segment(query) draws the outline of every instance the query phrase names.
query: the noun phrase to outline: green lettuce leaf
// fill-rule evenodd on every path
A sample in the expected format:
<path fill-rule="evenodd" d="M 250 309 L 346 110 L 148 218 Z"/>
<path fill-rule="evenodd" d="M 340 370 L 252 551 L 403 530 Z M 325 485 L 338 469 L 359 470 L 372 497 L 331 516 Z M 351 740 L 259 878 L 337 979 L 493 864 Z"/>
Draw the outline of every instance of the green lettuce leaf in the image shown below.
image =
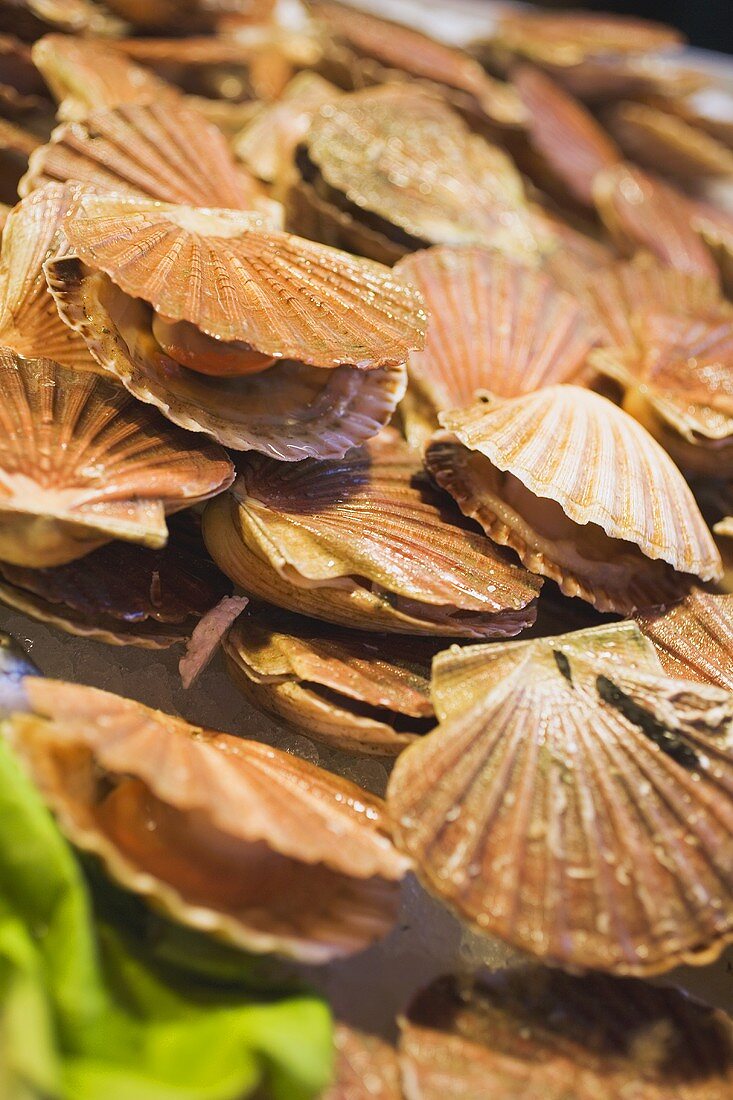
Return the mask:
<path fill-rule="evenodd" d="M 103 905 L 101 917 L 95 915 L 87 882 L 78 861 L 7 745 L 0 739 L 0 1096 L 5 1100 L 215 1100 L 240 1100 L 256 1091 L 275 1100 L 310 1100 L 328 1083 L 331 1067 L 331 1023 L 327 1007 L 317 998 L 299 990 L 288 993 L 275 984 L 268 996 L 259 962 L 226 947 L 208 946 L 204 937 L 161 921 L 152 952 L 147 937 L 137 938 L 134 919 L 128 935 L 112 921 Z M 187 974 L 185 959 L 196 960 Z"/>

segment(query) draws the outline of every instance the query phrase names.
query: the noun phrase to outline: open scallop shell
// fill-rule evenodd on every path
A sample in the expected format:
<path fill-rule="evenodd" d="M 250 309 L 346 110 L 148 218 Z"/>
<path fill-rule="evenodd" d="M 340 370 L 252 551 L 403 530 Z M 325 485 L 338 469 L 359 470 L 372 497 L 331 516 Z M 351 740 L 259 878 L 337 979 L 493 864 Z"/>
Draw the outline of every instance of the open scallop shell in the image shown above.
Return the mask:
<path fill-rule="evenodd" d="M 403 1100 L 396 1049 L 384 1039 L 337 1022 L 334 1031 L 335 1060 L 333 1081 L 320 1100 Z"/>
<path fill-rule="evenodd" d="M 285 461 L 298 461 L 307 457 L 338 457 L 377 433 L 388 422 L 403 394 L 406 382 L 404 366 L 365 371 L 349 367 L 323 369 L 292 362 L 280 362 L 263 372 L 240 378 L 212 378 L 187 369 L 163 353 L 152 336 L 150 308 L 143 303 L 129 298 L 104 275 L 88 271 L 77 259 L 48 262 L 44 268 L 63 320 L 81 335 L 98 363 L 139 400 L 157 407 L 173 422 L 192 431 L 207 433 L 233 450 L 256 450 Z"/>
<path fill-rule="evenodd" d="M 214 933 L 255 953 L 275 951 L 313 964 L 363 949 L 390 929 L 397 911 L 398 883 L 409 863 L 389 842 L 381 800 L 318 767 L 266 745 L 194 727 L 179 719 L 105 692 L 64 682 L 24 680 L 32 714 L 15 716 L 7 733 L 69 839 L 83 850 L 98 854 L 111 876 L 185 924 Z"/>
<path fill-rule="evenodd" d="M 459 116 L 433 95 L 413 86 L 394 84 L 342 96 L 335 103 L 321 109 L 305 139 L 304 150 L 307 166 L 325 183 L 331 201 L 374 221 L 381 231 L 412 248 L 431 243 L 459 244 L 478 243 L 503 249 L 515 256 L 535 256 L 539 247 L 528 216 L 521 178 L 507 155 L 478 136 L 470 134 Z"/>
<path fill-rule="evenodd" d="M 38 148 L 31 156 L 27 172 L 20 184 L 20 194 L 26 194 L 50 180 L 62 182 L 77 181 L 99 190 L 203 207 L 222 207 L 238 210 L 255 210 L 278 226 L 282 215 L 279 206 L 265 197 L 256 181 L 236 165 L 223 134 L 198 113 L 181 104 L 158 97 L 154 103 L 128 104 L 89 115 L 84 121 L 59 126 L 53 133 L 49 143 Z"/>
<path fill-rule="evenodd" d="M 101 195 L 85 192 L 63 226 L 69 252 L 94 270 L 103 272 L 127 295 L 145 301 L 168 320 L 189 322 L 205 333 L 223 341 L 242 341 L 265 355 L 296 360 L 326 369 L 349 364 L 364 369 L 397 365 L 424 342 L 425 317 L 418 292 L 398 281 L 387 267 L 266 227 L 257 216 L 232 210 L 204 210 L 112 195 Z"/>
<path fill-rule="evenodd" d="M 433 700 L 441 725 L 399 756 L 387 790 L 397 844 L 412 857 L 425 884 L 481 931 L 498 937 L 550 964 L 640 976 L 662 973 L 684 962 L 702 965 L 717 957 L 733 936 L 733 696 L 719 688 L 665 677 L 653 647 L 631 621 L 533 641 L 476 646 L 444 651 L 433 663 Z"/>
<path fill-rule="evenodd" d="M 281 97 L 273 103 L 262 103 L 251 120 L 232 142 L 234 153 L 258 178 L 273 184 L 282 181 L 284 173 L 292 164 L 296 147 L 306 135 L 314 117 L 321 107 L 332 102 L 341 93 L 339 89 L 316 73 L 302 72 L 288 84 Z"/>
<path fill-rule="evenodd" d="M 25 199 L 10 213 L 3 232 L 0 253 L 0 344 L 30 358 L 42 350 L 47 357 L 74 370 L 100 371 L 83 340 L 62 321 L 49 291 L 42 268 L 44 263 L 58 248 L 60 226 L 72 199 L 72 188 L 51 184 Z"/>
<path fill-rule="evenodd" d="M 714 684 L 728 691 L 733 690 L 733 595 L 716 595 L 695 587 L 682 602 L 667 609 L 652 611 L 636 617 L 640 629 L 653 643 L 663 667 L 668 675 L 703 683 Z"/>
<path fill-rule="evenodd" d="M 627 155 L 653 171 L 695 184 L 702 177 L 725 177 L 733 174 L 733 152 L 715 138 L 674 114 L 645 103 L 622 102 L 609 110 L 605 117 L 611 131 Z"/>
<path fill-rule="evenodd" d="M 692 224 L 692 205 L 686 197 L 672 187 L 634 167 L 625 163 L 604 170 L 595 177 L 593 186 L 595 202 L 604 224 L 623 250 L 633 252 L 641 248 L 651 252 L 667 265 L 689 274 L 717 278 L 717 269 L 711 253 Z"/>
<path fill-rule="evenodd" d="M 226 574 L 252 596 L 331 622 L 372 631 L 476 637 L 509 636 L 534 621 L 533 601 L 541 586 L 535 577 L 503 560 L 487 538 L 468 529 L 450 501 L 432 487 L 413 452 L 389 429 L 362 448 L 350 451 L 342 461 L 283 464 L 251 455 L 242 464 L 237 482 L 218 508 L 206 509 L 203 534 L 209 551 Z"/>
<path fill-rule="evenodd" d="M 406 256 L 394 269 L 422 292 L 429 317 L 425 349 L 409 353 L 408 370 L 411 384 L 421 392 L 416 399 L 432 409 L 432 428 L 437 427 L 437 413 L 470 404 L 483 391 L 501 397 L 513 397 L 556 382 L 573 381 L 582 370 L 594 340 L 579 305 L 541 273 L 510 261 L 499 253 L 480 248 L 439 246 Z M 411 439 L 423 437 L 426 410 L 420 409 L 417 425 L 408 408 L 407 421 Z"/>
<path fill-rule="evenodd" d="M 720 556 L 685 481 L 666 453 L 641 425 L 605 398 L 575 386 L 559 385 L 522 397 L 483 403 L 440 415 L 446 432 L 436 433 L 426 452 L 426 464 L 438 483 L 452 493 L 464 513 L 478 520 L 494 541 L 513 547 L 527 567 L 557 581 L 565 595 L 582 597 L 603 611 L 627 612 L 679 598 L 693 573 L 706 581 L 721 575 Z"/>
<path fill-rule="evenodd" d="M 331 40 L 350 51 L 343 61 L 350 66 L 350 81 L 356 88 L 361 83 L 376 83 L 392 80 L 401 75 L 424 82 L 441 92 L 446 99 L 469 117 L 484 114 L 492 121 L 502 126 L 516 126 L 525 121 L 521 103 L 511 87 L 490 77 L 478 62 L 466 52 L 429 37 L 414 29 L 331 0 L 318 0 L 309 4 L 309 9 Z"/>
<path fill-rule="evenodd" d="M 501 970 L 476 983 L 442 977 L 417 994 L 400 1021 L 399 1053 L 405 1096 L 413 1100 L 444 1100 L 448 1096 L 469 1100 L 524 1098 L 591 1100 L 629 1096 L 643 1100 L 725 1100 L 733 1087 L 733 1026 L 727 1014 L 691 999 L 679 990 L 599 975 L 576 977 L 554 970 L 528 966 Z"/>
<path fill-rule="evenodd" d="M 521 65 L 511 76 L 527 110 L 529 140 L 553 176 L 574 199 L 587 206 L 593 206 L 593 181 L 599 172 L 619 161 L 621 156 L 614 143 L 588 110 L 538 69 Z"/>
<path fill-rule="evenodd" d="M 123 390 L 92 374 L 73 372 L 48 360 L 22 359 L 8 349 L 0 349 L 0 560 L 28 567 L 46 567 L 70 562 L 105 542 L 117 538 L 157 548 L 166 543 L 165 514 L 223 491 L 233 480 L 233 466 L 224 452 L 214 444 L 205 444 L 171 426 L 151 411 L 133 401 Z"/>
<path fill-rule="evenodd" d="M 248 699 L 256 706 L 329 745 L 352 752 L 394 756 L 434 724 L 429 689 L 430 661 L 442 643 L 413 637 L 406 648 L 404 640 L 388 635 L 377 637 L 331 627 L 268 607 L 239 621 L 224 639 L 224 650 L 230 675 Z"/>
<path fill-rule="evenodd" d="M 165 547 L 153 550 L 116 540 L 69 564 L 37 570 L 0 561 L 0 601 L 26 615 L 73 634 L 96 639 L 113 645 L 133 645 L 149 648 L 163 648 L 188 639 L 199 620 L 232 586 L 213 564 L 202 543 L 198 527 L 190 513 L 168 519 L 169 537 Z"/>

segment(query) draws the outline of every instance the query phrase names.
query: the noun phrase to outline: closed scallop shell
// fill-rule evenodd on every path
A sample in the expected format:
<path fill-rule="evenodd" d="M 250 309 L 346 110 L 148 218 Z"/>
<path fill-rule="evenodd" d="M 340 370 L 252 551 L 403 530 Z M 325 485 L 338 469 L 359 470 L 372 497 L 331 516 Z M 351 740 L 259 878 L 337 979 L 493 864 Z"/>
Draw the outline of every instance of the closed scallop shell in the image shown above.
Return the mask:
<path fill-rule="evenodd" d="M 103 272 L 129 296 L 143 300 L 168 319 L 188 321 L 207 334 L 226 341 L 242 341 L 268 356 L 293 359 L 326 368 L 349 365 L 367 369 L 401 364 L 411 350 L 424 344 L 425 317 L 420 297 L 414 289 L 398 281 L 387 267 L 269 228 L 256 215 L 230 210 L 200 210 L 131 198 L 84 193 L 63 226 L 69 252 L 97 271 Z"/>
<path fill-rule="evenodd" d="M 307 133 L 314 116 L 323 105 L 333 102 L 341 90 L 314 72 L 302 72 L 289 83 L 281 96 L 274 103 L 262 103 L 249 123 L 237 134 L 232 143 L 234 153 L 256 177 L 270 183 L 280 182 L 284 172 L 291 166 L 296 147 Z"/>
<path fill-rule="evenodd" d="M 436 658 L 433 667 L 433 700 L 441 725 L 398 757 L 387 791 L 397 844 L 414 859 L 421 881 L 474 926 L 550 964 L 638 976 L 662 973 L 684 962 L 702 965 L 717 957 L 733 936 L 731 893 L 733 886 L 733 696 L 719 688 L 665 677 L 651 642 L 629 621 L 539 640 L 450 649 Z"/>
<path fill-rule="evenodd" d="M 0 560 L 31 567 L 55 566 L 72 561 L 115 537 L 155 548 L 166 544 L 165 513 L 205 499 L 225 489 L 233 479 L 233 466 L 224 452 L 214 444 L 205 444 L 171 426 L 130 398 L 123 390 L 90 373 L 73 372 L 48 360 L 22 359 L 6 348 L 0 351 Z"/>
<path fill-rule="evenodd" d="M 600 395 L 573 385 L 551 386 L 527 396 L 487 404 L 478 403 L 470 409 L 442 415 L 441 421 L 468 449 L 480 451 L 498 469 L 511 472 L 535 496 L 556 501 L 575 524 L 598 524 L 610 538 L 635 543 L 647 557 L 664 560 L 681 573 L 692 573 L 707 581 L 719 576 L 720 561 L 711 536 L 682 475 L 656 441 L 635 420 Z"/>
<path fill-rule="evenodd" d="M 382 801 L 347 781 L 291 755 L 253 741 L 201 729 L 127 699 L 79 685 L 47 681 L 39 691 L 30 677 L 23 682 L 33 713 L 16 716 L 7 733 L 67 836 L 76 846 L 100 857 L 108 873 L 125 887 L 147 898 L 180 922 L 215 934 L 253 952 L 279 952 L 308 963 L 321 963 L 362 949 L 389 931 L 396 914 L 399 881 L 409 863 L 389 842 Z"/>
<path fill-rule="evenodd" d="M 439 246 L 406 256 L 394 269 L 421 291 L 429 316 L 425 349 L 409 353 L 408 368 L 410 379 L 436 413 L 469 404 L 483 391 L 501 397 L 513 397 L 553 383 L 574 380 L 582 370 L 594 339 L 578 304 L 538 271 L 513 262 L 499 253 L 476 247 L 459 248 Z"/>
<path fill-rule="evenodd" d="M 47 357 L 74 370 L 99 372 L 100 368 L 89 352 L 84 341 L 61 320 L 45 279 L 42 265 L 58 248 L 60 227 L 72 199 L 73 189 L 56 184 L 49 185 L 25 199 L 10 213 L 3 232 L 0 250 L 0 344 L 30 358 L 42 350 Z"/>
<path fill-rule="evenodd" d="M 394 756 L 433 725 L 433 709 L 429 693 L 430 661 L 442 643 L 413 637 L 406 650 L 404 640 L 388 635 L 376 638 L 359 632 L 331 627 L 268 607 L 239 621 L 227 635 L 223 647 L 232 679 L 253 704 L 315 738 L 350 752 Z"/>
<path fill-rule="evenodd" d="M 728 691 L 733 690 L 733 595 L 710 593 L 695 587 L 683 601 L 671 607 L 659 609 L 637 616 L 636 620 L 641 630 L 653 643 L 663 667 L 668 675 L 703 683 L 714 684 Z"/>
<path fill-rule="evenodd" d="M 573 976 L 557 970 L 525 966 L 500 971 L 474 982 L 450 977 L 438 979 L 416 995 L 400 1020 L 399 1056 L 406 1097 L 410 1100 L 444 1100 L 447 1094 L 465 1100 L 514 1097 L 585 1100 L 631 1095 L 637 1100 L 725 1100 L 733 1086 L 733 1026 L 727 1014 L 694 1000 L 677 989 L 603 975 Z"/>
<path fill-rule="evenodd" d="M 381 1037 L 359 1030 L 337 1021 L 334 1030 L 335 1064 L 333 1081 L 320 1100 L 403 1100 L 396 1050 L 391 1044 Z"/>
<path fill-rule="evenodd" d="M 534 620 L 533 601 L 541 586 L 537 579 L 501 558 L 489 540 L 469 529 L 448 500 L 431 486 L 415 454 L 389 429 L 362 448 L 352 450 L 340 461 L 285 464 L 251 455 L 242 464 L 238 480 L 219 508 L 206 510 L 203 533 L 210 552 L 223 571 L 252 596 L 331 622 L 373 631 L 476 637 L 514 634 Z"/>
<path fill-rule="evenodd" d="M 717 267 L 709 250 L 692 224 L 692 203 L 671 186 L 633 166 L 625 163 L 604 170 L 595 177 L 593 186 L 595 202 L 601 219 L 620 247 L 626 251 L 648 250 L 665 264 L 685 273 L 717 278 Z"/>
<path fill-rule="evenodd" d="M 645 103 L 623 102 L 611 108 L 605 117 L 610 130 L 626 154 L 652 171 L 684 181 L 695 183 L 702 178 L 731 176 L 733 172 L 733 152 L 715 138 L 674 114 Z"/>
<path fill-rule="evenodd" d="M 161 102 L 173 106 L 182 99 L 173 87 L 157 77 L 149 70 L 137 65 L 125 58 L 110 44 L 91 38 L 78 37 L 65 34 L 48 34 L 35 43 L 32 50 L 33 61 L 58 104 L 58 118 L 64 121 L 80 121 L 94 112 L 134 103 Z"/>
<path fill-rule="evenodd" d="M 593 181 L 600 171 L 615 164 L 622 158 L 615 144 L 589 111 L 540 70 L 527 66 L 521 66 L 512 73 L 512 80 L 518 91 L 527 110 L 529 139 L 555 177 L 559 179 L 572 197 L 586 206 L 593 206 Z"/>
<path fill-rule="evenodd" d="M 54 130 L 49 143 L 38 148 L 31 156 L 27 173 L 20 184 L 20 193 L 26 194 L 50 180 L 61 182 L 77 181 L 100 191 L 112 191 L 120 195 L 144 196 L 165 202 L 256 211 L 279 227 L 282 212 L 278 205 L 265 197 L 256 181 L 235 163 L 223 134 L 195 111 L 182 104 L 159 97 L 153 103 L 123 104 L 113 109 L 95 112 L 82 121 L 65 124 Z"/>
<path fill-rule="evenodd" d="M 0 601 L 21 613 L 77 636 L 88 637 L 113 645 L 132 645 L 159 650 L 188 639 L 200 618 L 232 588 L 209 558 L 191 513 L 183 513 L 168 520 L 169 536 L 165 548 L 151 549 L 116 540 L 69 564 L 43 569 L 33 569 L 4 562 L 0 563 Z"/>
<path fill-rule="evenodd" d="M 435 96 L 413 86 L 394 84 L 342 96 L 336 102 L 321 109 L 305 140 L 307 155 L 327 184 L 354 208 L 376 216 L 409 236 L 413 248 L 425 244 L 482 244 L 499 248 L 518 256 L 535 257 L 540 246 L 530 224 L 521 178 L 506 154 L 470 132 L 460 118 Z M 406 117 L 411 118 L 410 128 L 403 125 Z"/>
<path fill-rule="evenodd" d="M 571 67 L 591 58 L 643 54 L 680 46 L 683 40 L 678 32 L 670 26 L 630 17 L 584 12 L 547 12 L 527 9 L 501 12 L 495 37 L 502 48 L 541 64 Z"/>
<path fill-rule="evenodd" d="M 350 367 L 322 369 L 295 362 L 279 362 L 264 372 L 239 378 L 215 378 L 190 371 L 163 353 L 151 335 L 151 311 L 144 303 L 129 298 L 104 275 L 90 272 L 77 260 L 49 261 L 44 268 L 58 308 L 67 324 L 79 332 L 97 362 L 139 400 L 157 407 L 170 421 L 192 431 L 206 433 L 233 450 L 256 450 L 283 461 L 337 457 L 376 434 L 390 419 L 405 390 L 406 377 L 404 365 L 365 371 Z"/>

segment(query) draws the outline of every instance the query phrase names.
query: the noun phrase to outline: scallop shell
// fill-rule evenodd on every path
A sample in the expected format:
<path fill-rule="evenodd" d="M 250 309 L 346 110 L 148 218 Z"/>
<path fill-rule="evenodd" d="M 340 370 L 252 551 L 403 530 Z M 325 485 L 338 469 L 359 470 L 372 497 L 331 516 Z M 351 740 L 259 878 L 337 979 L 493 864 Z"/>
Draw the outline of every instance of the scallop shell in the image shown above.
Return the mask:
<path fill-rule="evenodd" d="M 407 363 L 410 380 L 433 410 L 433 427 L 437 426 L 437 413 L 472 403 L 480 391 L 511 398 L 552 383 L 573 380 L 581 371 L 594 340 L 579 306 L 541 273 L 510 261 L 499 253 L 479 248 L 437 247 L 408 255 L 394 270 L 419 289 L 425 301 L 429 317 L 425 350 L 411 352 Z"/>
<path fill-rule="evenodd" d="M 635 617 L 640 629 L 653 643 L 663 667 L 667 675 L 703 683 L 714 684 L 728 691 L 733 691 L 733 595 L 715 595 L 696 587 L 682 602 L 670 608 L 649 612 Z"/>
<path fill-rule="evenodd" d="M 633 252 L 641 248 L 651 252 L 667 265 L 689 274 L 717 278 L 717 268 L 710 252 L 691 223 L 692 207 L 688 199 L 672 187 L 628 164 L 621 164 L 604 170 L 597 175 L 593 185 L 595 202 L 604 224 L 622 249 Z"/>
<path fill-rule="evenodd" d="M 469 1100 L 516 1097 L 585 1100 L 628 1097 L 646 1100 L 726 1100 L 733 1085 L 733 1028 L 728 1016 L 670 987 L 657 987 L 631 979 L 621 980 L 599 975 L 576 977 L 554 970 L 527 966 L 502 970 L 474 983 L 454 978 L 440 978 L 416 996 L 401 1019 L 399 1051 L 406 1096 L 421 1100 L 444 1100 L 448 1096 Z"/>
<path fill-rule="evenodd" d="M 631 621 L 534 641 L 454 648 L 437 657 L 433 666 L 433 699 L 441 725 L 399 757 L 387 788 L 397 844 L 414 859 L 422 881 L 481 931 L 498 937 L 548 963 L 638 976 L 662 973 L 684 962 L 702 965 L 717 957 L 733 935 L 733 798 L 733 697 L 719 688 L 665 677 L 653 648 Z"/>
<path fill-rule="evenodd" d="M 15 716 L 7 733 L 68 837 L 78 848 L 98 854 L 112 878 L 149 899 L 179 922 L 213 933 L 253 952 L 279 952 L 309 963 L 321 963 L 362 949 L 389 931 L 395 917 L 399 881 L 409 863 L 394 850 L 387 836 L 382 801 L 356 786 L 298 758 L 259 743 L 201 729 L 127 699 L 82 686 L 30 678 L 23 682 L 33 713 Z"/>
<path fill-rule="evenodd" d="M 61 260 L 46 264 L 45 271 L 62 317 L 75 330 L 80 332 L 96 360 L 141 401 L 157 406 L 172 422 L 195 432 L 205 432 L 233 450 L 256 450 L 291 463 L 307 457 L 324 458 L 340 457 L 351 447 L 375 435 L 390 418 L 405 391 L 405 370 L 403 366 L 364 371 L 349 366 L 328 370 L 282 361 L 264 372 L 239 378 L 213 378 L 188 370 L 160 351 L 152 336 L 150 311 L 144 303 L 127 298 L 105 275 L 86 273 L 78 260 Z"/>
<path fill-rule="evenodd" d="M 114 537 L 156 548 L 167 542 L 165 514 L 223 491 L 233 480 L 233 467 L 224 452 L 214 444 L 202 444 L 134 402 L 124 391 L 91 374 L 73 372 L 48 360 L 22 359 L 6 348 L 0 351 L 0 560 L 23 566 L 44 567 L 68 563 Z"/>
<path fill-rule="evenodd" d="M 403 1100 L 396 1050 L 386 1040 L 337 1022 L 334 1031 L 335 1061 L 333 1082 L 320 1100 Z"/>
<path fill-rule="evenodd" d="M 230 675 L 251 703 L 322 742 L 347 751 L 393 757 L 434 724 L 429 691 L 430 661 L 442 643 L 418 638 L 411 639 L 406 652 L 404 640 L 387 635 L 379 638 L 330 627 L 268 607 L 239 621 L 225 638 L 224 650 Z"/>
<path fill-rule="evenodd" d="M 69 564 L 45 569 L 32 569 L 0 562 L 0 601 L 26 615 L 75 635 L 92 638 L 114 645 L 135 645 L 147 648 L 164 648 L 188 639 L 200 618 L 232 587 L 207 556 L 197 526 L 188 512 L 168 519 L 169 537 L 164 549 L 149 549 L 116 540 Z"/>
<path fill-rule="evenodd" d="M 326 368 L 349 364 L 364 369 L 401 364 L 410 350 L 424 343 L 425 316 L 418 293 L 395 280 L 391 271 L 382 266 L 264 226 L 256 216 L 229 210 L 199 210 L 138 199 L 84 193 L 63 226 L 70 252 L 95 270 L 106 273 L 127 295 L 145 300 L 168 319 L 188 321 L 207 334 L 226 341 L 242 341 L 266 355 L 295 360 Z"/>
<path fill-rule="evenodd" d="M 507 126 L 515 126 L 523 122 L 524 116 L 521 103 L 511 87 L 492 78 L 467 52 L 445 44 L 401 23 L 396 23 L 330 0 L 319 0 L 308 7 L 330 38 L 347 45 L 353 54 L 349 59 L 355 72 L 354 86 L 358 86 L 358 76 L 372 76 L 372 82 L 390 81 L 399 73 L 425 82 L 441 91 L 458 109 L 465 103 L 467 112 L 484 113 L 494 122 Z"/>
<path fill-rule="evenodd" d="M 585 12 L 547 12 L 530 10 L 504 10 L 499 17 L 496 39 L 503 49 L 541 64 L 571 67 L 589 58 L 653 53 L 682 45 L 682 37 L 674 28 L 665 25 L 631 17 Z"/>
<path fill-rule="evenodd" d="M 83 340 L 62 321 L 50 294 L 42 268 L 43 263 L 58 248 L 59 229 L 72 198 L 72 188 L 51 184 L 22 201 L 10 214 L 3 231 L 0 253 L 0 344 L 30 358 L 41 350 L 58 364 L 82 371 L 99 371 Z"/>
<path fill-rule="evenodd" d="M 335 103 L 321 109 L 305 141 L 307 156 L 327 185 L 365 217 L 376 215 L 388 229 L 391 225 L 408 237 L 408 248 L 430 243 L 490 245 L 508 251 L 511 255 L 535 257 L 539 246 L 531 230 L 520 176 L 505 153 L 469 132 L 460 118 L 433 95 L 412 86 L 394 84 L 342 96 Z M 405 128 L 405 118 L 410 118 L 410 126 Z"/>
<path fill-rule="evenodd" d="M 389 429 L 360 449 L 352 449 L 342 461 L 304 462 L 287 466 L 259 456 L 248 456 L 241 466 L 238 481 L 219 507 L 205 511 L 204 538 L 211 554 L 223 570 L 250 595 L 337 624 L 375 631 L 469 637 L 508 636 L 534 621 L 533 601 L 541 584 L 523 570 L 504 562 L 487 538 L 467 529 L 448 501 L 432 488 L 416 455 Z"/>
<path fill-rule="evenodd" d="M 281 181 L 285 170 L 291 165 L 297 145 L 306 135 L 313 119 L 318 110 L 341 94 L 339 89 L 315 73 L 304 72 L 297 75 L 287 86 L 281 97 L 273 103 L 262 103 L 253 118 L 235 138 L 232 145 L 235 154 L 256 177 L 271 183 Z"/>
<path fill-rule="evenodd" d="M 475 405 L 439 417 L 447 432 L 437 433 L 426 452 L 427 466 L 440 485 L 453 494 L 464 513 L 477 519 L 496 542 L 513 547 L 527 567 L 556 580 L 566 595 L 583 597 L 601 610 L 625 613 L 680 597 L 690 579 L 674 575 L 665 562 L 682 574 L 695 574 L 706 580 L 721 576 L 721 559 L 687 484 L 668 456 L 640 424 L 606 399 L 590 391 L 565 385 L 549 387 L 529 396 Z"/>
<path fill-rule="evenodd" d="M 19 185 L 21 194 L 27 194 L 50 180 L 63 182 L 78 181 L 96 190 L 205 207 L 225 207 L 237 210 L 255 210 L 279 227 L 281 217 L 281 207 L 262 195 L 258 184 L 236 165 L 223 134 L 196 112 L 160 97 L 154 103 L 124 105 L 88 116 L 85 120 L 60 126 L 53 132 L 50 142 L 35 151 L 29 161 L 28 171 Z"/>
<path fill-rule="evenodd" d="M 529 140 L 551 171 L 573 198 L 585 205 L 593 207 L 593 180 L 600 171 L 617 163 L 621 158 L 617 147 L 589 111 L 538 69 L 522 65 L 512 73 L 512 79 L 527 110 Z"/>
<path fill-rule="evenodd" d="M 58 118 L 64 121 L 80 121 L 92 113 L 119 106 L 139 103 L 164 102 L 173 107 L 180 98 L 176 90 L 149 71 L 123 57 L 111 44 L 88 38 L 76 37 L 65 34 L 48 34 L 35 43 L 32 52 L 33 61 L 58 104 Z"/>
<path fill-rule="evenodd" d="M 733 96 L 728 88 L 716 83 L 709 86 L 705 86 L 687 95 L 649 96 L 647 102 L 665 111 L 669 111 L 681 118 L 695 129 L 703 131 L 730 148 L 733 148 Z"/>
<path fill-rule="evenodd" d="M 624 102 L 614 106 L 605 117 L 609 128 L 626 154 L 651 170 L 686 181 L 697 182 L 700 177 L 730 176 L 733 172 L 733 152 L 716 139 L 671 113 L 643 103 Z"/>

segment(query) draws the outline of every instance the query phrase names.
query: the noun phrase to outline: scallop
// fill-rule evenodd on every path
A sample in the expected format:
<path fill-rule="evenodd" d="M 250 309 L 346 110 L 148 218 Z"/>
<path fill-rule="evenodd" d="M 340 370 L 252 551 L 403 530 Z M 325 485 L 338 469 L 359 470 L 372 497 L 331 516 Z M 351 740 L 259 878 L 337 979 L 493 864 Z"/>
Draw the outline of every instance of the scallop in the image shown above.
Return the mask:
<path fill-rule="evenodd" d="M 653 643 L 663 667 L 668 675 L 698 682 L 716 685 L 728 691 L 733 690 L 733 595 L 710 593 L 696 586 L 682 602 L 669 607 L 650 611 L 635 617 L 640 629 Z"/>
<path fill-rule="evenodd" d="M 211 555 L 227 575 L 249 595 L 336 624 L 372 631 L 466 637 L 507 637 L 534 621 L 534 601 L 542 582 L 524 570 L 507 562 L 486 537 L 469 528 L 447 498 L 435 490 L 422 470 L 418 456 L 390 430 L 338 460 L 287 465 L 257 455 L 242 460 L 238 481 L 217 508 L 206 509 L 203 534 Z"/>
<path fill-rule="evenodd" d="M 204 443 L 167 424 L 151 410 L 134 402 L 122 389 L 94 375 L 71 371 L 49 360 L 24 359 L 0 347 L 0 560 L 24 567 L 39 568 L 66 564 L 115 538 L 155 548 L 165 545 L 167 538 L 165 515 L 223 491 L 233 480 L 233 467 L 224 451 L 213 443 Z"/>
<path fill-rule="evenodd" d="M 238 621 L 223 641 L 228 670 L 234 682 L 251 703 L 301 732 L 344 751 L 393 757 L 435 724 L 429 688 L 431 658 L 443 644 L 439 640 L 414 637 L 406 647 L 404 639 L 388 635 L 376 636 L 329 626 L 267 606 Z"/>
<path fill-rule="evenodd" d="M 23 682 L 31 713 L 16 715 L 5 731 L 68 838 L 80 849 L 98 855 L 110 876 L 182 923 L 209 932 L 252 952 L 277 952 L 307 963 L 321 963 L 359 951 L 387 933 L 395 920 L 399 883 L 409 863 L 388 840 L 383 803 L 358 787 L 296 757 L 257 742 L 193 727 L 184 721 L 107 692 L 62 682 L 27 677 Z"/>
<path fill-rule="evenodd" d="M 452 493 L 464 513 L 478 520 L 493 540 L 514 549 L 527 567 L 556 581 L 566 595 L 583 597 L 601 610 L 625 614 L 681 597 L 689 586 L 691 574 L 710 581 L 722 574 L 721 559 L 687 484 L 666 453 L 639 423 L 604 397 L 576 386 L 558 385 L 515 399 L 480 401 L 467 408 L 440 415 L 445 431 L 436 433 L 426 449 L 426 465 L 439 484 Z"/>
<path fill-rule="evenodd" d="M 731 899 L 733 859 L 733 696 L 717 687 L 666 677 L 653 646 L 629 620 L 534 641 L 453 648 L 436 657 L 433 667 L 433 700 L 440 723 L 434 732 L 402 752 L 389 781 L 388 800 L 398 846 L 412 857 L 424 884 L 479 931 L 498 937 L 549 964 L 638 976 L 662 973 L 686 961 L 700 966 L 716 958 L 733 936 Z"/>

